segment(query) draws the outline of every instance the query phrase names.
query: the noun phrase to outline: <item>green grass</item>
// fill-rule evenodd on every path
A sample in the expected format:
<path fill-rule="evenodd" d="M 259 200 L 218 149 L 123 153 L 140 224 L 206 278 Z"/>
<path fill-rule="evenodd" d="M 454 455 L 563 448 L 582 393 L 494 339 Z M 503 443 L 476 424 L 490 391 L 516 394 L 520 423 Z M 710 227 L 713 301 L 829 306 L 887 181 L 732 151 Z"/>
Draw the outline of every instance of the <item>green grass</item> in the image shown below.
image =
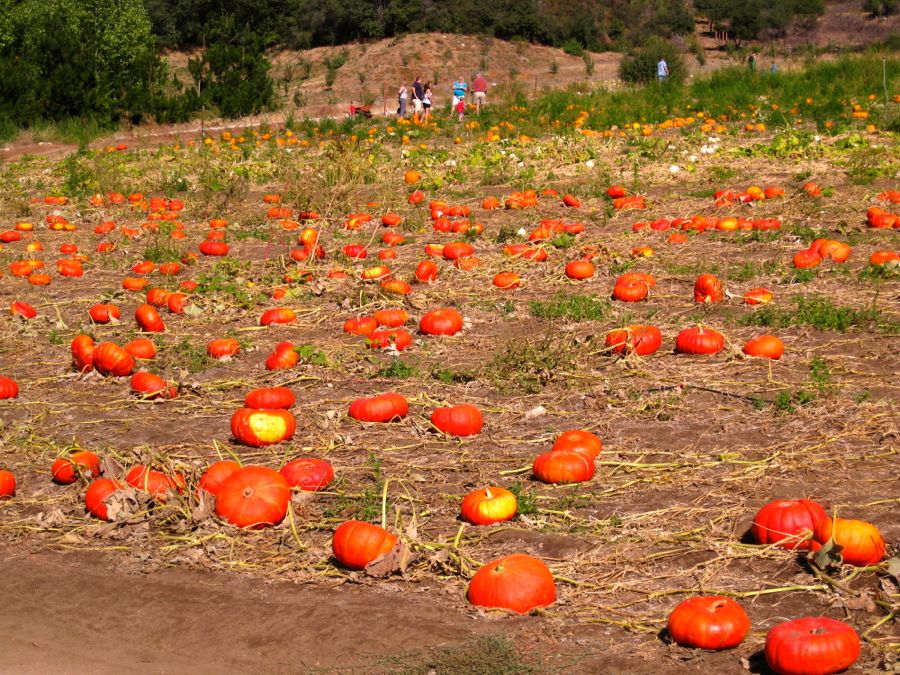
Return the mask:
<path fill-rule="evenodd" d="M 522 483 L 516 483 L 509 486 L 509 490 L 516 496 L 517 502 L 517 516 L 535 515 L 538 511 L 536 497 L 534 491 L 526 485 Z"/>
<path fill-rule="evenodd" d="M 795 296 L 793 300 L 794 308 L 781 308 L 770 305 L 760 308 L 739 319 L 739 325 L 762 326 L 777 328 L 786 328 L 792 326 L 807 326 L 823 330 L 832 330 L 842 332 L 855 328 L 870 328 L 890 326 L 880 323 L 881 315 L 877 309 L 858 309 L 836 305 L 830 298 L 821 295 Z"/>
<path fill-rule="evenodd" d="M 485 367 L 485 372 L 500 391 L 520 391 L 530 394 L 535 394 L 551 383 L 560 381 L 564 372 L 572 370 L 576 365 L 575 351 L 561 339 L 546 337 L 536 341 L 525 339 L 512 339 L 498 349 Z"/>
<path fill-rule="evenodd" d="M 430 374 L 433 379 L 448 384 L 456 384 L 474 381 L 477 377 L 475 373 L 468 371 L 451 369 L 447 367 L 437 366 L 431 370 Z"/>
<path fill-rule="evenodd" d="M 418 374 L 417 368 L 398 359 L 392 361 L 388 364 L 381 367 L 374 375 L 374 377 L 397 379 L 408 379 L 414 377 Z"/>
<path fill-rule="evenodd" d="M 475 675 L 525 675 L 538 672 L 538 667 L 525 661 L 515 644 L 506 636 L 498 634 L 478 637 L 459 645 L 440 648 L 428 654 L 413 664 L 394 670 L 405 675 L 457 675 L 464 673 Z"/>
<path fill-rule="evenodd" d="M 611 302 L 589 295 L 571 294 L 563 292 L 558 292 L 547 300 L 534 300 L 529 303 L 530 314 L 536 318 L 553 319 L 564 319 L 572 321 L 581 321 L 586 320 L 599 321 L 606 320 L 612 308 Z"/>

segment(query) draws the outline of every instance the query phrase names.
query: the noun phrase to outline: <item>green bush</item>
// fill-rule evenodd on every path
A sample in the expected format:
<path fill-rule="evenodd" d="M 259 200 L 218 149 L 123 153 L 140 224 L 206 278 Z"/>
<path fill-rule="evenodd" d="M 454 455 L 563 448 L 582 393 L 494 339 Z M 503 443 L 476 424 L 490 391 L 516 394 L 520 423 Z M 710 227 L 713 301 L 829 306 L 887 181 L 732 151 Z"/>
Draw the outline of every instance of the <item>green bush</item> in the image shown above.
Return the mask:
<path fill-rule="evenodd" d="M 620 64 L 619 75 L 622 80 L 631 83 L 642 83 L 654 80 L 657 76 L 657 64 L 663 57 L 666 61 L 669 69 L 669 81 L 679 83 L 685 79 L 686 73 L 683 58 L 677 49 L 669 42 L 657 37 L 652 37 L 644 45 L 626 53 Z"/>
<path fill-rule="evenodd" d="M 869 12 L 874 16 L 887 16 L 895 13 L 900 12 L 900 0 L 864 0 L 862 4 L 864 10 Z"/>
<path fill-rule="evenodd" d="M 582 44 L 577 40 L 570 38 L 563 43 L 561 49 L 567 54 L 577 57 L 582 57 L 585 52 Z"/>

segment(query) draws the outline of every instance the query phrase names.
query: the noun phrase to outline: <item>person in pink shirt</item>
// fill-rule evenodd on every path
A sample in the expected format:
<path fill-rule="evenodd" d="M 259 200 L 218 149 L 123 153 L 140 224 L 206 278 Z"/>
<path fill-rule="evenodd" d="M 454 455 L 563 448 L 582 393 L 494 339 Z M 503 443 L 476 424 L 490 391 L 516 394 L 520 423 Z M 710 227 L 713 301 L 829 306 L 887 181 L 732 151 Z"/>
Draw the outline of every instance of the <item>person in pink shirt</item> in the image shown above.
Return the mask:
<path fill-rule="evenodd" d="M 486 95 L 489 85 L 488 83 L 481 73 L 477 73 L 472 85 L 473 96 L 476 108 L 476 114 L 480 114 L 481 108 L 486 102 Z"/>

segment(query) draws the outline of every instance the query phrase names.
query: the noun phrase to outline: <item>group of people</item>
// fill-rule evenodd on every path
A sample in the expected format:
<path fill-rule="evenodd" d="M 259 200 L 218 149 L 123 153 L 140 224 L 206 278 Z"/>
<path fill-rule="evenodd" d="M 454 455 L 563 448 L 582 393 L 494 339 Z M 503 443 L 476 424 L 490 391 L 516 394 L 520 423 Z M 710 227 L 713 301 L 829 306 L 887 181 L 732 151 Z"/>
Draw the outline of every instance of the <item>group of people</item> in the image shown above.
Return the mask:
<path fill-rule="evenodd" d="M 405 118 L 409 113 L 409 104 L 411 99 L 413 113 L 418 120 L 425 122 L 429 119 L 434 102 L 434 97 L 430 82 L 422 83 L 422 76 L 417 76 L 413 82 L 411 92 L 404 83 L 398 89 L 398 116 Z M 466 109 L 466 98 L 470 88 L 461 75 L 452 83 L 452 101 L 450 109 L 451 114 L 456 113 L 460 122 L 463 121 Z M 472 98 L 476 109 L 476 114 L 480 114 L 481 108 L 486 102 L 488 83 L 481 73 L 477 73 L 475 78 L 471 85 Z"/>

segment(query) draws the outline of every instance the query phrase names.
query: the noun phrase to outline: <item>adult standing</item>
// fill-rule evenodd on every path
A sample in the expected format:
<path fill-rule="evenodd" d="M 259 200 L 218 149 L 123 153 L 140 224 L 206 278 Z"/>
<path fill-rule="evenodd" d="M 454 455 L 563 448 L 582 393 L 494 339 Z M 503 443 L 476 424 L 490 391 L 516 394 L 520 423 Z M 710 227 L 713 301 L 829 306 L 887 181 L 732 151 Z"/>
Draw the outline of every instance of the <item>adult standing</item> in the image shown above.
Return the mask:
<path fill-rule="evenodd" d="M 482 106 L 486 104 L 486 94 L 489 86 L 487 80 L 483 77 L 481 73 L 477 73 L 472 85 L 473 97 L 476 108 L 476 114 L 480 114 Z"/>
<path fill-rule="evenodd" d="M 417 76 L 414 81 L 413 86 L 413 102 L 414 112 L 419 119 L 424 111 L 423 103 L 424 90 L 421 76 Z"/>
<path fill-rule="evenodd" d="M 657 76 L 659 81 L 662 82 L 668 78 L 669 74 L 669 68 L 667 63 L 664 57 L 660 59 L 657 65 Z"/>
<path fill-rule="evenodd" d="M 465 106 L 465 98 L 468 88 L 462 76 L 459 76 L 453 84 L 453 107 L 459 115 L 459 121 L 463 121 Z"/>
<path fill-rule="evenodd" d="M 399 106 L 398 111 L 398 117 L 405 118 L 407 114 L 408 92 L 405 82 L 403 85 L 402 83 L 398 92 L 398 102 Z"/>

